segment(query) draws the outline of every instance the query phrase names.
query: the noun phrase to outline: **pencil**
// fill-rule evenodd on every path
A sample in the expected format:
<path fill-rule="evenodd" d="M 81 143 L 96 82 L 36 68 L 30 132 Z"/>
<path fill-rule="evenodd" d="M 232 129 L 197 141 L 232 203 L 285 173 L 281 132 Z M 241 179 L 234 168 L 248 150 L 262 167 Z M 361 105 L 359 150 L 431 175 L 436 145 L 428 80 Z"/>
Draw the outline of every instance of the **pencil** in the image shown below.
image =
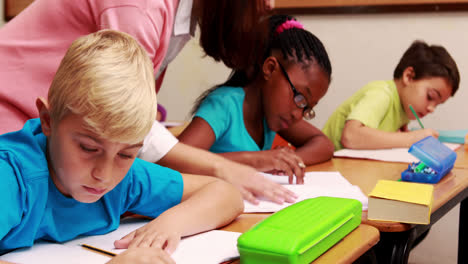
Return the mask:
<path fill-rule="evenodd" d="M 108 251 L 97 248 L 86 244 L 81 244 L 81 246 L 90 250 L 98 252 L 105 255 L 113 257 L 114 256 L 116 256 L 116 254 Z"/>
<path fill-rule="evenodd" d="M 409 107 L 413 114 L 416 118 L 418 122 L 422 129 L 424 129 L 424 127 L 417 114 L 413 108 L 412 105 L 409 105 Z"/>

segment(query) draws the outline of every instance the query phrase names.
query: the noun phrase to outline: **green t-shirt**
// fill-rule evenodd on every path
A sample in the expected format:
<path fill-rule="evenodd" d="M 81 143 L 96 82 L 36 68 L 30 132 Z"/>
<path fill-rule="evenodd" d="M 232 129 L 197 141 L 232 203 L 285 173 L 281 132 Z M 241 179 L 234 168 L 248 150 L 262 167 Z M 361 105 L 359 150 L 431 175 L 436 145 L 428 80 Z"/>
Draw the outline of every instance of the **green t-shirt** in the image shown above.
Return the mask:
<path fill-rule="evenodd" d="M 409 122 L 409 120 L 401 104 L 397 89 L 394 80 L 388 81 L 375 81 L 371 82 L 362 88 L 340 105 L 330 117 L 324 127 L 323 132 L 328 136 L 335 146 L 335 150 L 342 149 L 341 138 L 344 125 L 347 120 L 355 120 L 359 121 L 368 127 L 374 128 L 385 131 L 392 132 L 396 131 Z"/>

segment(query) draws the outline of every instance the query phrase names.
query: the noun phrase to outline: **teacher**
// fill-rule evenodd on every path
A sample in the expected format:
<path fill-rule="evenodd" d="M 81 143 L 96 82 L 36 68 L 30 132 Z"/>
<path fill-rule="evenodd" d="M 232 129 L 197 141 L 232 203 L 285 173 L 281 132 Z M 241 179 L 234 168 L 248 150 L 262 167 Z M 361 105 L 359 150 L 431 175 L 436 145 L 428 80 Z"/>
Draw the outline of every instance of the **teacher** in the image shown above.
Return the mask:
<path fill-rule="evenodd" d="M 200 25 L 200 43 L 206 54 L 234 69 L 244 69 L 256 58 L 255 54 L 262 46 L 263 35 L 256 31 L 259 19 L 266 9 L 266 0 L 93 0 L 36 0 L 20 14 L 0 29 L 0 118 L 0 134 L 21 129 L 26 120 L 39 117 L 35 107 L 35 101 L 38 96 L 47 97 L 47 92 L 60 62 L 70 44 L 77 38 L 104 29 L 112 29 L 125 32 L 133 36 L 146 50 L 153 63 L 158 91 L 161 85 L 166 67 L 176 56 L 189 39 L 194 35 L 196 25 Z M 252 168 L 229 161 L 209 152 L 197 149 L 180 143 L 160 124 L 156 121 L 140 152 L 142 158 L 183 172 L 217 176 L 231 182 L 239 188 L 245 199 L 255 203 L 260 195 L 279 203 L 293 200 L 293 194 L 281 186 L 266 179 Z"/>

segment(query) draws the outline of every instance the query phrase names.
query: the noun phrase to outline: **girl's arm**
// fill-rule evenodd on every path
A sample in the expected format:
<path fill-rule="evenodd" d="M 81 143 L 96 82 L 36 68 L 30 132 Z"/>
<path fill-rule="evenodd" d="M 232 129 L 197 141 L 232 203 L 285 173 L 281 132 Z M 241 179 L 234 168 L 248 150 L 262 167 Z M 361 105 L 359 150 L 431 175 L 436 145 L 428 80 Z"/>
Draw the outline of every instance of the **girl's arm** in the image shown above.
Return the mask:
<path fill-rule="evenodd" d="M 240 193 L 235 187 L 228 183 L 212 177 L 197 175 L 183 174 L 184 188 L 181 203 L 173 207 L 166 211 L 146 225 L 134 231 L 115 243 L 116 248 L 155 247 L 164 249 L 169 253 L 173 253 L 179 242 L 181 237 L 187 236 L 216 228 L 228 224 L 240 214 L 243 212 L 243 201 Z"/>
<path fill-rule="evenodd" d="M 376 149 L 409 147 L 414 143 L 428 136 L 438 137 L 438 132 L 432 129 L 424 129 L 407 132 L 388 132 L 368 127 L 356 120 L 350 120 L 345 123 L 342 134 L 341 141 L 342 145 L 346 148 L 353 149 Z"/>
<path fill-rule="evenodd" d="M 254 168 L 234 162 L 219 155 L 207 151 L 216 139 L 213 131 L 207 122 L 200 118 L 195 118 L 179 136 L 180 142 L 175 145 L 172 150 L 157 163 L 160 165 L 173 168 L 179 171 L 186 173 L 210 175 L 223 179 L 231 183 L 239 189 L 244 199 L 255 204 L 259 203 L 257 197 L 263 197 L 276 203 L 290 202 L 294 202 L 296 196 L 291 191 L 259 174 Z"/>
<path fill-rule="evenodd" d="M 245 151 L 221 153 L 219 155 L 233 161 L 253 167 L 259 171 L 275 173 L 276 174 L 284 174 L 289 176 L 289 182 L 292 183 L 294 174 L 297 178 L 297 183 L 303 183 L 304 171 L 305 166 L 301 158 L 296 155 L 293 151 L 287 148 L 279 148 L 265 151 Z M 178 138 L 182 142 L 199 148 L 208 149 L 212 146 L 216 139 L 216 137 L 210 125 L 203 118 L 194 118 L 190 124 Z M 282 191 L 282 193 L 288 194 L 284 187 L 278 186 L 276 190 L 266 191 L 268 195 Z M 293 199 L 291 195 L 288 199 L 283 199 L 283 201 L 287 201 Z M 266 182 L 270 184 L 270 181 Z"/>
<path fill-rule="evenodd" d="M 279 132 L 280 136 L 281 136 L 295 147 L 296 147 L 295 153 L 303 160 L 306 165 L 310 165 L 326 161 L 332 158 L 334 150 L 333 144 L 324 133 L 308 122 L 303 119 L 289 128 Z"/>

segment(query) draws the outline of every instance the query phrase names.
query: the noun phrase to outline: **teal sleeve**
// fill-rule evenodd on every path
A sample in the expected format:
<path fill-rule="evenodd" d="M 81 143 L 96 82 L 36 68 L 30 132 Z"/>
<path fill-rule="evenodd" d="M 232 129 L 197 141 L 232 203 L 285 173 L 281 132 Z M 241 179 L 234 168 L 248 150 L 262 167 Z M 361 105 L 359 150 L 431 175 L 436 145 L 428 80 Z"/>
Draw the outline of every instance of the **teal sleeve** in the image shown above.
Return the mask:
<path fill-rule="evenodd" d="M 136 159 L 129 172 L 127 175 L 129 182 L 129 186 L 127 198 L 127 210 L 137 214 L 153 217 L 156 217 L 168 209 L 180 203 L 182 198 L 184 187 L 182 175 L 177 171 L 152 163 L 137 159 Z"/>
<path fill-rule="evenodd" d="M 368 127 L 374 128 L 378 128 L 381 122 L 384 118 L 386 114 L 389 110 L 391 103 L 391 95 L 380 89 L 379 90 L 375 89 L 376 90 L 369 90 L 354 106 L 351 111 L 346 120 L 355 120 L 359 121 Z"/>
<path fill-rule="evenodd" d="M 229 109 L 226 108 L 227 102 L 223 102 L 222 96 L 217 94 L 211 94 L 206 98 L 204 99 L 200 107 L 194 117 L 199 117 L 205 120 L 211 127 L 215 135 L 217 140 L 225 133 L 229 126 L 230 122 L 230 116 L 228 115 Z"/>
<path fill-rule="evenodd" d="M 8 155 L 2 155 L 0 158 L 0 170 L 1 174 L 0 181 L 0 200 L 2 204 L 2 210 L 0 214 L 0 249 L 3 249 L 3 238 L 15 227 L 20 224 L 22 217 L 22 207 L 20 186 L 21 184 L 17 177 L 18 171 L 13 164 L 15 164 Z"/>

